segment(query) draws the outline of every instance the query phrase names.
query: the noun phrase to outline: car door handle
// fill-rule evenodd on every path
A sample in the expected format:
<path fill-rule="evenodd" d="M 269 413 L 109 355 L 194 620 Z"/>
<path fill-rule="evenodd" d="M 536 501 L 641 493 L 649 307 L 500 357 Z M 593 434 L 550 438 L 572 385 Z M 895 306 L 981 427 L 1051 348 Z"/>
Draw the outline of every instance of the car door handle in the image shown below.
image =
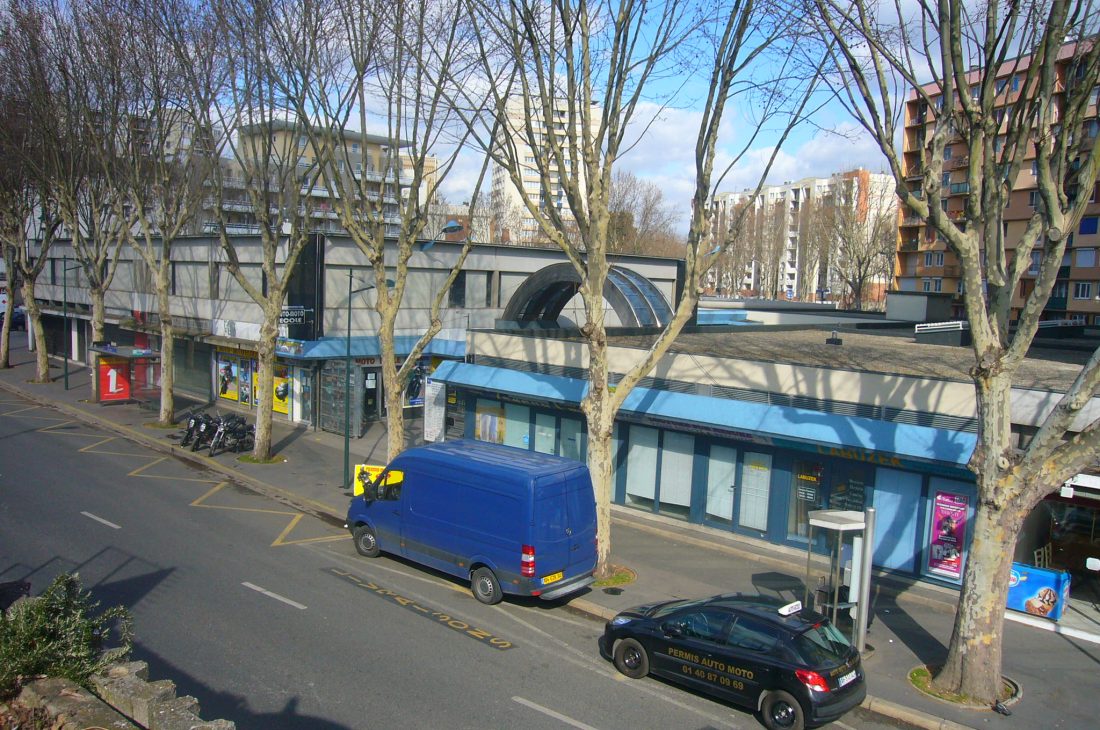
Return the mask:
<path fill-rule="evenodd" d="M 573 530 L 570 528 L 566 528 L 565 530 L 565 534 L 570 535 L 574 534 L 573 533 Z"/>

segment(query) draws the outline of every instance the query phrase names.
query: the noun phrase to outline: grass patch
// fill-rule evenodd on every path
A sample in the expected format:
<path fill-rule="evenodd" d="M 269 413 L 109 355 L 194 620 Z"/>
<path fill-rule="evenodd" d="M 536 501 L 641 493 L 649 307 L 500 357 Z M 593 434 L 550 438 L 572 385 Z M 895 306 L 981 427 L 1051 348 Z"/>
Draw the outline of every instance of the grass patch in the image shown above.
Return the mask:
<path fill-rule="evenodd" d="M 266 465 L 286 463 L 286 459 L 283 457 L 278 455 L 270 457 L 265 460 L 257 459 L 250 454 L 245 454 L 237 457 L 238 461 L 245 463 Z"/>
<path fill-rule="evenodd" d="M 635 572 L 629 568 L 622 566 L 610 565 L 611 573 L 608 577 L 594 581 L 594 587 L 608 587 L 626 585 L 632 583 L 637 577 Z"/>
<path fill-rule="evenodd" d="M 933 673 L 940 667 L 922 665 L 911 670 L 908 676 L 910 683 L 918 690 L 930 696 L 952 703 L 967 706 L 988 708 L 986 704 L 977 702 L 967 695 L 942 691 L 932 686 Z M 1014 686 L 1002 678 L 1001 682 L 1002 686 L 999 699 L 1004 702 L 1015 697 L 1016 690 Z"/>

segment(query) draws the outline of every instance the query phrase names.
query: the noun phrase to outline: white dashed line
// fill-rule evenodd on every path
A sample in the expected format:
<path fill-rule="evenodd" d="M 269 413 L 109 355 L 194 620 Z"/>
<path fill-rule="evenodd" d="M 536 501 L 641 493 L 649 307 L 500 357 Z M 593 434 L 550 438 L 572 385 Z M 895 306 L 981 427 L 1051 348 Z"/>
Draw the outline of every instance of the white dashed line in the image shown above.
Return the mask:
<path fill-rule="evenodd" d="M 305 610 L 307 606 L 296 602 L 248 582 L 243 582 L 242 585 L 250 589 L 269 597 L 301 610 Z"/>
<path fill-rule="evenodd" d="M 99 517 L 89 512 L 84 511 L 80 513 L 87 517 L 104 525 L 113 529 L 120 529 L 122 528 L 118 525 Z"/>
<path fill-rule="evenodd" d="M 513 696 L 512 700 L 520 704 L 544 714 L 570 726 L 584 730 L 597 730 L 594 727 L 572 719 L 564 715 L 518 696 Z"/>

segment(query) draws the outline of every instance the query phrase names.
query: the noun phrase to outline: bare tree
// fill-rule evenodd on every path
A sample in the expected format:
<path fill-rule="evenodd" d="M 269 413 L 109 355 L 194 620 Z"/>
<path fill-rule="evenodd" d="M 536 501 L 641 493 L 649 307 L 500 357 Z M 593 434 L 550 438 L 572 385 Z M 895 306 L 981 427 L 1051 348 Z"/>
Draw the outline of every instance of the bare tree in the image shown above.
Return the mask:
<path fill-rule="evenodd" d="M 836 88 L 886 156 L 906 216 L 917 216 L 945 241 L 961 267 L 964 306 L 971 333 L 979 428 L 978 443 L 968 463 L 977 483 L 976 518 L 947 660 L 934 679 L 936 687 L 987 703 L 996 701 L 1001 685 L 1004 610 L 1013 550 L 1023 519 L 1046 495 L 1095 461 L 1100 448 L 1100 423 L 1083 421 L 1079 414 L 1100 385 L 1100 351 L 1094 354 L 1027 443 L 1017 443 L 1012 434 L 1011 391 L 1014 375 L 1030 347 L 1066 251 L 1067 239 L 1085 210 L 1100 169 L 1100 149 L 1087 134 L 1091 95 L 1100 73 L 1099 15 L 1090 0 L 1027 0 L 1012 3 L 930 0 L 887 7 L 877 1 L 815 0 L 816 18 L 837 47 Z M 1006 211 L 1016 183 L 1024 162 L 1032 163 L 1036 176 L 1034 212 L 1006 236 Z M 948 147 L 959 156 L 968 191 L 961 210 L 948 214 L 942 177 Z M 915 113 L 905 117 L 929 132 L 915 149 L 917 160 L 904 160 L 895 148 L 907 90 Z M 1017 309 L 1012 302 L 1035 251 L 1040 261 L 1038 278 Z"/>
<path fill-rule="evenodd" d="M 217 231 L 228 272 L 260 309 L 262 318 L 257 345 L 258 373 L 254 401 L 257 407 L 254 459 L 264 461 L 271 457 L 275 354 L 279 318 L 296 261 L 310 239 L 310 223 L 315 201 L 312 193 L 320 179 L 319 160 L 302 155 L 299 141 L 305 131 L 295 111 L 305 106 L 306 87 L 317 79 L 301 77 L 311 69 L 289 65 L 285 44 L 316 44 L 321 20 L 317 13 L 305 13 L 298 3 L 281 0 L 215 0 L 213 13 L 222 34 L 217 53 L 225 64 L 226 92 L 211 107 L 194 109 L 202 117 L 198 126 L 205 130 L 225 129 L 224 143 L 233 157 L 216 166 L 211 180 L 218 222 Z M 225 202 L 249 208 L 258 235 L 251 246 L 231 234 L 233 227 Z M 208 79 L 191 77 L 196 99 L 203 97 L 202 87 Z M 244 198 L 236 197 L 239 183 Z"/>
<path fill-rule="evenodd" d="M 662 189 L 653 182 L 640 179 L 630 172 L 619 170 L 614 173 L 612 180 L 609 207 L 611 218 L 609 250 L 614 253 L 646 254 L 655 255 L 668 250 L 672 242 L 682 244 L 674 230 L 677 217 L 674 207 L 666 203 Z"/>
<path fill-rule="evenodd" d="M 441 309 L 471 247 L 470 235 L 451 270 L 437 282 L 417 282 L 432 291 L 428 325 L 399 364 L 396 355 L 397 322 L 410 282 L 410 261 L 423 256 L 418 241 L 442 236 L 442 227 L 427 231 L 431 202 L 462 151 L 469 133 L 448 102 L 457 94 L 446 87 L 463 83 L 470 67 L 467 17 L 461 10 L 461 0 L 398 0 L 383 7 L 369 0 L 334 0 L 306 7 L 307 19 L 318 13 L 315 51 L 297 56 L 296 68 L 311 70 L 314 83 L 306 85 L 301 96 L 291 87 L 287 98 L 302 102 L 294 111 L 320 161 L 319 173 L 327 188 L 335 192 L 332 203 L 342 227 L 365 256 L 373 274 L 373 307 L 377 315 L 387 426 L 387 454 L 392 459 L 405 448 L 404 390 L 427 346 L 442 328 Z M 476 219 L 480 179 L 468 206 L 467 221 Z M 367 134 L 373 135 L 377 157 L 368 151 Z M 355 152 L 350 140 L 364 140 L 362 154 Z M 289 55 L 307 47 L 286 45 Z M 305 74 L 288 80 L 305 81 Z"/>
<path fill-rule="evenodd" d="M 49 260 L 48 254 L 62 224 L 55 193 L 55 180 L 67 159 L 57 151 L 64 146 L 68 117 L 61 100 L 59 75 L 56 54 L 61 51 L 55 43 L 53 17 L 36 2 L 12 2 L 2 18 L 2 35 L 0 48 L 7 121 L 0 133 L 5 159 L 19 165 L 19 171 L 12 175 L 4 193 L 3 225 L 0 229 L 5 245 L 12 253 L 15 277 L 20 281 L 35 354 L 35 382 L 50 382 L 48 351 L 41 319 L 41 308 L 35 296 L 37 281 Z"/>
<path fill-rule="evenodd" d="M 132 81 L 132 90 L 126 99 L 125 114 L 127 119 L 126 154 L 120 162 L 116 181 L 126 192 L 125 206 L 117 216 L 135 220 L 124 231 L 134 251 L 138 253 L 152 275 L 159 321 L 161 370 L 159 422 L 166 425 L 175 422 L 174 377 L 175 326 L 171 296 L 171 252 L 174 244 L 196 219 L 217 159 L 217 143 L 207 115 L 197 110 L 209 109 L 215 104 L 214 91 L 220 87 L 213 16 L 181 0 L 151 0 L 123 14 L 124 36 L 135 41 L 128 47 L 124 76 Z"/>
<path fill-rule="evenodd" d="M 833 255 L 829 258 L 827 270 L 842 282 L 849 306 L 857 310 L 863 309 L 873 283 L 888 281 L 897 244 L 897 212 L 896 195 L 892 187 L 879 185 L 857 177 L 834 176 L 832 193 L 819 218 L 820 228 L 834 245 L 827 248 Z"/>
<path fill-rule="evenodd" d="M 695 284 L 716 259 L 709 222 L 714 156 L 726 101 L 751 78 L 755 60 L 784 45 L 787 17 L 770 3 L 720 3 L 704 10 L 692 3 L 669 2 L 653 5 L 628 1 L 596 6 L 584 1 L 513 2 L 505 6 L 471 1 L 489 85 L 488 93 L 501 134 L 480 139 L 520 192 L 527 213 L 536 220 L 543 235 L 564 251 L 576 274 L 586 319 L 580 330 L 587 346 L 589 386 L 581 405 L 587 428 L 587 461 L 596 487 L 600 574 L 607 572 L 610 551 L 611 443 L 616 414 L 629 393 L 667 351 L 695 309 L 699 294 Z M 658 95 L 658 81 L 696 61 L 702 84 L 695 162 L 696 186 L 691 204 L 692 216 L 685 251 L 685 285 L 668 325 L 611 388 L 603 292 L 609 271 L 612 179 L 619 156 L 629 148 L 632 124 L 646 125 L 637 115 L 644 95 Z M 765 110 L 778 112 L 777 86 L 789 92 L 797 85 L 793 69 L 780 63 L 779 71 L 751 86 Z M 534 169 L 539 177 L 538 193 L 525 189 L 524 172 Z M 517 136 L 534 152 L 534 164 L 520 157 Z M 789 129 L 787 115 L 777 126 Z"/>

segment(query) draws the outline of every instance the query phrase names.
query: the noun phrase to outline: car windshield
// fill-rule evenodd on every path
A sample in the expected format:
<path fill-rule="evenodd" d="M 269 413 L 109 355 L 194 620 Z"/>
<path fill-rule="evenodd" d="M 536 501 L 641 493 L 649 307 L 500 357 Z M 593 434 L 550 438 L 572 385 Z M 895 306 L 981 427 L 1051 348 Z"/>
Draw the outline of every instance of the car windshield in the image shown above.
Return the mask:
<path fill-rule="evenodd" d="M 827 621 L 824 621 L 795 636 L 795 647 L 799 654 L 808 665 L 817 666 L 839 663 L 844 661 L 850 650 L 850 644 L 843 634 Z"/>
<path fill-rule="evenodd" d="M 690 600 L 674 601 L 659 607 L 650 616 L 654 618 L 661 618 L 681 609 L 692 608 L 706 603 L 707 599 L 701 599 L 699 600 Z"/>

